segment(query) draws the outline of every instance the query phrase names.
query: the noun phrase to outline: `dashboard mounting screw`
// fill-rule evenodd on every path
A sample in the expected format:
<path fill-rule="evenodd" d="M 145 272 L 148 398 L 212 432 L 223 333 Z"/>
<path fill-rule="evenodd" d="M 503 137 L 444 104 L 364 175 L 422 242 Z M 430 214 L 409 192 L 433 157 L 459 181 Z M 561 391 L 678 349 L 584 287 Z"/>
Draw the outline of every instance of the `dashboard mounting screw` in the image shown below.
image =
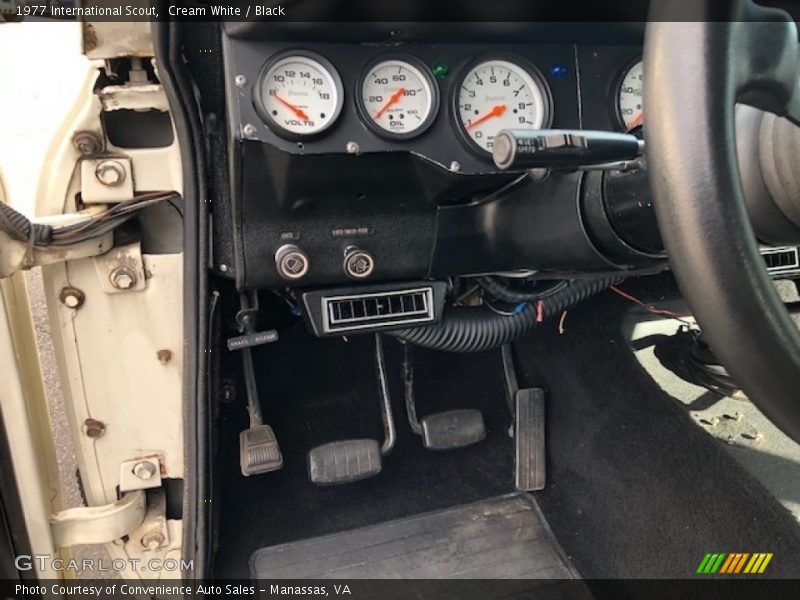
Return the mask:
<path fill-rule="evenodd" d="M 235 80 L 235 85 L 240 88 L 244 87 L 247 83 L 247 78 L 243 75 L 236 75 Z"/>
<path fill-rule="evenodd" d="M 166 541 L 164 535 L 159 531 L 150 531 L 143 535 L 140 541 L 143 548 L 150 550 L 155 550 L 161 547 L 164 543 Z"/>
<path fill-rule="evenodd" d="M 352 154 L 358 154 L 360 150 L 360 147 L 358 143 L 354 141 L 348 141 L 345 148 L 347 153 Z"/>
<path fill-rule="evenodd" d="M 111 160 L 100 162 L 95 170 L 95 175 L 98 181 L 104 185 L 111 187 L 119 186 L 123 183 L 126 177 L 126 173 L 122 164 L 117 161 Z"/>
<path fill-rule="evenodd" d="M 245 137 L 250 138 L 256 137 L 257 133 L 257 128 L 249 123 L 244 125 L 243 129 L 243 133 Z"/>
<path fill-rule="evenodd" d="M 83 156 L 89 156 L 99 154 L 103 148 L 103 141 L 97 133 L 90 131 L 79 131 L 73 136 L 72 143 L 76 150 Z"/>
<path fill-rule="evenodd" d="M 62 288 L 59 294 L 59 298 L 62 303 L 69 308 L 76 309 L 81 307 L 85 300 L 85 294 L 80 290 L 70 286 Z"/>
<path fill-rule="evenodd" d="M 452 161 L 449 166 L 449 170 L 453 172 L 460 172 L 461 168 L 460 162 L 456 161 Z"/>

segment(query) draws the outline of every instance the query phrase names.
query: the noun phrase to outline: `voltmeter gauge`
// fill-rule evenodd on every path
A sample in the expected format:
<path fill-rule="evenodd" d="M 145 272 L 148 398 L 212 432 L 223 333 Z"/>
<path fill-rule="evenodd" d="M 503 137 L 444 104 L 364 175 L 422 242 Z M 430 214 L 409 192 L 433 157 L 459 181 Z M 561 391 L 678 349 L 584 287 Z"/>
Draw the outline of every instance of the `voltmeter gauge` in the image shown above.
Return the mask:
<path fill-rule="evenodd" d="M 254 89 L 254 105 L 260 117 L 275 133 L 289 139 L 301 139 L 318 135 L 332 126 L 341 112 L 343 104 L 343 88 L 341 80 L 333 65 L 323 57 L 312 52 L 290 51 L 278 55 L 269 60 L 262 69 L 258 82 Z"/>
<path fill-rule="evenodd" d="M 643 124 L 643 97 L 642 93 L 643 87 L 643 65 L 642 61 L 638 61 L 627 69 L 622 76 L 617 96 L 617 109 L 620 123 L 627 132 Z"/>
<path fill-rule="evenodd" d="M 406 139 L 420 135 L 429 127 L 436 117 L 439 103 L 438 88 L 428 68 L 410 57 L 380 59 L 367 67 L 362 75 L 360 86 L 359 107 L 362 118 L 368 127 L 383 138 Z"/>
<path fill-rule="evenodd" d="M 492 153 L 495 135 L 502 129 L 538 129 L 549 125 L 550 115 L 550 94 L 544 79 L 532 65 L 524 66 L 519 62 L 501 59 L 491 59 L 480 63 L 469 70 L 459 86 L 456 99 L 456 111 L 460 127 L 468 140 L 483 153 Z"/>

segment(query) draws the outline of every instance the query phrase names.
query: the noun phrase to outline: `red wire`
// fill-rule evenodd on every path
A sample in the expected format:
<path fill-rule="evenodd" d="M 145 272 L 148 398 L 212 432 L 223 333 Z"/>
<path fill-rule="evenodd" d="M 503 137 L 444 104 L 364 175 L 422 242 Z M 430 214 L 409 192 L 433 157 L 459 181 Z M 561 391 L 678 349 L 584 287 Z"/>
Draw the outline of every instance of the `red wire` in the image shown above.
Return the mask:
<path fill-rule="evenodd" d="M 690 317 L 692 315 L 676 313 L 665 309 L 661 309 L 645 303 L 632 295 L 622 290 L 615 285 L 611 285 L 610 289 L 617 294 L 631 302 L 640 306 L 652 314 L 674 318 L 678 318 L 678 319 Z"/>

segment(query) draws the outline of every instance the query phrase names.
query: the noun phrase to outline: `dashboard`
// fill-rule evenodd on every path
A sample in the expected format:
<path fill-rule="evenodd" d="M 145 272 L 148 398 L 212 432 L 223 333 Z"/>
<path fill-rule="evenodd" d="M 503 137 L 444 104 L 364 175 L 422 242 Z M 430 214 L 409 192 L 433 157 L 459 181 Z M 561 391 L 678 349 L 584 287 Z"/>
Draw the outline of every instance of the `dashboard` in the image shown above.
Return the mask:
<path fill-rule="evenodd" d="M 226 265 L 220 274 L 234 279 L 238 289 L 376 284 L 526 269 L 555 277 L 577 272 L 607 272 L 653 264 L 660 256 L 658 246 L 651 246 L 652 210 L 636 191 L 647 185 L 641 175 L 612 182 L 625 203 L 612 207 L 603 200 L 610 184 L 602 174 L 560 173 L 539 183 L 523 176 L 524 171 L 500 171 L 490 158 L 495 136 L 503 128 L 530 129 L 550 128 L 640 132 L 642 123 L 641 30 L 624 23 L 627 33 L 616 37 L 614 28 L 603 26 L 599 36 L 582 36 L 580 30 L 543 24 L 409 23 L 257 25 L 231 23 L 222 31 L 221 44 L 226 114 L 227 176 L 230 192 L 230 228 L 216 227 L 217 262 Z"/>
<path fill-rule="evenodd" d="M 240 42 L 227 37 L 224 51 L 229 93 L 231 136 L 261 141 L 289 154 L 358 154 L 382 152 L 411 152 L 445 169 L 465 174 L 497 173 L 490 157 L 495 133 L 504 128 L 590 128 L 623 131 L 637 126 L 642 117 L 640 49 L 623 47 L 581 47 L 570 44 L 373 44 Z"/>

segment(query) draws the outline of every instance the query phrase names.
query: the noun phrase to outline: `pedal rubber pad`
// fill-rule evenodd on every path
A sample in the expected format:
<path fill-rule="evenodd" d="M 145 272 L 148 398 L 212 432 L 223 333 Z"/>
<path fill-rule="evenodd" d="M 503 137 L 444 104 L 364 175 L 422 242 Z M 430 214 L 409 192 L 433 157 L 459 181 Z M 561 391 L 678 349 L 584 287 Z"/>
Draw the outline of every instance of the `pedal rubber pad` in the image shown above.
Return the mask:
<path fill-rule="evenodd" d="M 424 417 L 421 422 L 423 444 L 426 449 L 435 450 L 445 450 L 461 448 L 477 443 L 485 439 L 486 433 L 483 417 L 480 411 L 472 409 L 460 409 L 430 414 Z"/>
<path fill-rule="evenodd" d="M 515 482 L 517 490 L 526 491 L 542 490 L 545 486 L 545 399 L 543 390 L 539 388 L 519 389 L 516 395 L 516 415 L 515 440 L 516 452 L 515 463 L 516 469 Z"/>
<path fill-rule="evenodd" d="M 273 430 L 269 425 L 260 425 L 245 430 L 240 433 L 240 463 L 242 474 L 248 476 L 279 470 L 283 465 L 283 457 Z"/>
<path fill-rule="evenodd" d="M 332 485 L 348 483 L 371 477 L 380 473 L 382 468 L 382 461 L 379 443 L 372 439 L 355 439 L 332 442 L 313 448 L 308 455 L 308 469 L 310 480 L 317 485 Z"/>

